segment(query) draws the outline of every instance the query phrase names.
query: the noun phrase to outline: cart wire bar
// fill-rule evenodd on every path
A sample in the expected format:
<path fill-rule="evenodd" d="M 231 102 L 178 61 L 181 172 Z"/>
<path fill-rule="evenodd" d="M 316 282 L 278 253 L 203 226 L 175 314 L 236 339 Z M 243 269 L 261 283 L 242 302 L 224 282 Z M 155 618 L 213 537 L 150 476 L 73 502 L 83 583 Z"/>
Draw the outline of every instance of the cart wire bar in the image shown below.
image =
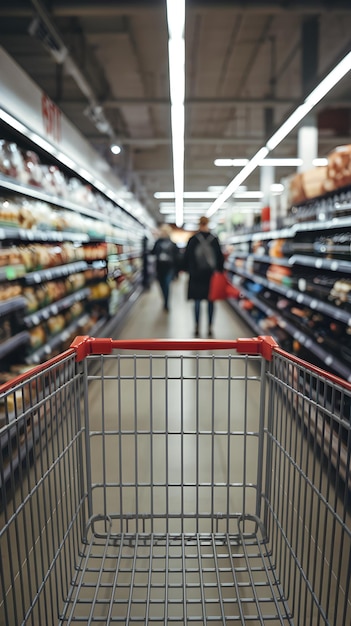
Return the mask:
<path fill-rule="evenodd" d="M 0 626 L 97 624 L 190 625 L 348 626 L 351 622 L 351 384 L 281 350 L 271 337 L 231 340 L 103 340 L 83 336 L 76 338 L 69 350 L 0 387 L 0 495 Z"/>

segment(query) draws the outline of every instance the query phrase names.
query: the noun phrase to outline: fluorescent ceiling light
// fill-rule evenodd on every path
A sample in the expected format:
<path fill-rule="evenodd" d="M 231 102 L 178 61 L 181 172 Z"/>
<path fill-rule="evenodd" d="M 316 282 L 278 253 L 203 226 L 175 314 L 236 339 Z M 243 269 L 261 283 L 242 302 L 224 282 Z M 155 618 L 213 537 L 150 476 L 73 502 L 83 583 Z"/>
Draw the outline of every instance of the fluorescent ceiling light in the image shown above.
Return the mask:
<path fill-rule="evenodd" d="M 157 199 L 174 199 L 175 195 L 174 192 L 155 192 L 153 196 Z"/>
<path fill-rule="evenodd" d="M 182 196 L 185 199 L 213 199 L 217 197 L 219 193 L 212 191 L 196 191 L 192 192 L 183 192 Z M 155 198 L 160 199 L 175 199 L 175 192 L 156 192 L 154 195 Z"/>
<path fill-rule="evenodd" d="M 174 39 L 184 38 L 185 12 L 185 3 L 181 0 L 167 0 L 167 19 L 169 35 L 169 38 Z"/>
<path fill-rule="evenodd" d="M 284 185 L 280 183 L 274 183 L 270 186 L 270 190 L 271 190 L 273 194 L 279 194 L 283 192 L 284 190 Z"/>
<path fill-rule="evenodd" d="M 234 194 L 234 198 L 237 199 L 244 199 L 246 198 L 251 199 L 255 199 L 255 198 L 259 199 L 263 197 L 263 192 L 261 191 L 236 191 Z"/>
<path fill-rule="evenodd" d="M 228 159 L 222 158 L 224 159 L 215 159 L 214 164 L 215 166 L 224 167 L 241 166 L 245 166 L 249 161 L 249 159 Z"/>
<path fill-rule="evenodd" d="M 308 105 L 310 111 L 351 69 L 351 52 L 349 52 L 338 64 L 319 84 L 307 97 L 304 102 Z"/>
<path fill-rule="evenodd" d="M 299 123 L 310 111 L 311 109 L 307 103 L 305 102 L 296 109 L 290 116 L 272 136 L 267 142 L 266 147 L 268 148 L 268 152 L 274 149 Z"/>
<path fill-rule="evenodd" d="M 185 203 L 184 204 L 184 212 L 188 209 L 194 210 L 194 209 L 198 211 L 198 212 L 205 211 L 208 209 L 211 204 L 210 202 L 204 203 L 189 202 Z M 168 210 L 170 209 L 175 210 L 175 203 L 173 202 L 162 202 L 164 203 L 160 203 L 159 208 L 160 212 L 163 212 L 163 210 Z"/>
<path fill-rule="evenodd" d="M 121 152 L 121 147 L 117 144 L 112 144 L 110 147 L 111 152 L 116 155 L 120 154 Z"/>
<path fill-rule="evenodd" d="M 218 186 L 212 185 L 214 186 L 209 186 L 207 189 L 207 191 L 212 192 L 214 192 L 218 194 L 224 190 L 225 188 L 225 186 Z"/>
<path fill-rule="evenodd" d="M 214 202 L 207 213 L 209 217 L 215 213 L 226 199 L 232 195 L 237 188 L 252 172 L 260 163 L 299 123 L 314 107 L 351 69 L 351 52 L 348 52 L 344 58 L 337 65 L 319 84 L 306 98 L 271 137 L 267 142 L 265 146 L 261 148 L 243 168 Z"/>
<path fill-rule="evenodd" d="M 260 165 L 260 167 L 273 166 L 299 166 L 303 164 L 303 160 L 299 158 L 265 158 Z M 233 166 L 238 165 L 245 166 L 249 161 L 249 159 L 216 159 L 213 163 L 217 166 Z"/>
<path fill-rule="evenodd" d="M 215 190 L 211 191 L 205 191 L 183 192 L 183 199 L 194 199 L 192 200 L 201 199 L 215 199 L 219 197 L 219 192 Z M 235 193 L 235 198 L 239 197 L 242 198 L 261 198 L 264 194 L 260 191 L 247 191 L 246 188 L 239 188 L 239 185 Z M 154 195 L 155 198 L 160 199 L 175 199 L 175 192 L 156 192 Z M 222 193 L 226 188 L 221 187 Z"/>
<path fill-rule="evenodd" d="M 300 158 L 265 158 L 260 165 L 261 167 L 270 166 L 290 166 L 294 167 L 303 165 L 303 160 Z"/>
<path fill-rule="evenodd" d="M 319 167 L 328 165 L 328 159 L 326 158 L 317 158 L 312 161 L 312 165 L 316 167 Z"/>
<path fill-rule="evenodd" d="M 207 213 L 208 217 L 212 216 L 228 198 L 230 198 L 238 188 L 246 179 L 249 175 L 265 157 L 269 152 L 267 147 L 262 147 L 254 156 L 251 160 L 234 178 L 220 195 L 219 195 L 210 208 Z"/>
<path fill-rule="evenodd" d="M 184 164 L 184 130 L 185 126 L 184 111 L 185 83 L 185 42 L 184 38 L 185 18 L 185 0 L 167 0 L 167 17 L 169 37 L 168 44 L 169 69 L 170 83 L 171 115 L 172 145 L 174 187 L 176 210 L 176 226 L 182 226 L 183 220 Z"/>

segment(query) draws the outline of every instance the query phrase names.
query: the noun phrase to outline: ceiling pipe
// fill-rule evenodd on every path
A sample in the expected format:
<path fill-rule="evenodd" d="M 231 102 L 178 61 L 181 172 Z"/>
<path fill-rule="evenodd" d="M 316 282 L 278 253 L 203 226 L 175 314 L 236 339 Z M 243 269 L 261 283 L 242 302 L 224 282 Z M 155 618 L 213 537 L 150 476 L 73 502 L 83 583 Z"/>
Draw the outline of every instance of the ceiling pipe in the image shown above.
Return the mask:
<path fill-rule="evenodd" d="M 66 70 L 74 80 L 81 91 L 90 103 L 85 112 L 100 132 L 106 134 L 118 144 L 118 141 L 112 128 L 104 113 L 103 109 L 85 76 L 72 57 L 68 49 L 64 43 L 50 16 L 42 4 L 40 0 L 30 0 L 37 14 L 37 15 L 32 21 L 29 28 L 29 33 L 34 37 L 38 38 L 54 59 L 56 63 L 64 65 Z"/>

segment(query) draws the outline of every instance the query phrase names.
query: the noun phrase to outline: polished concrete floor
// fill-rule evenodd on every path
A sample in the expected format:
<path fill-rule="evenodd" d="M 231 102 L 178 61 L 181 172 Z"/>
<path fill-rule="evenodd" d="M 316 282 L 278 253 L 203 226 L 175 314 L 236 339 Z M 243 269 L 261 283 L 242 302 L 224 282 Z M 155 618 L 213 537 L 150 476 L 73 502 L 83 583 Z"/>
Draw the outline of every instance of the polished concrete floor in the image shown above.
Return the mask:
<path fill-rule="evenodd" d="M 139 299 L 122 326 L 118 328 L 118 334 L 114 338 L 192 338 L 194 334 L 194 301 L 188 301 L 186 296 L 187 284 L 187 274 L 181 273 L 178 278 L 172 282 L 170 293 L 169 312 L 164 311 L 161 293 L 157 282 L 153 281 L 149 290 L 145 291 Z M 227 302 L 216 302 L 215 307 L 215 312 L 213 324 L 213 336 L 218 339 L 229 339 L 252 336 L 252 331 L 233 311 Z M 207 314 L 206 303 L 202 302 L 201 309 L 200 332 L 201 337 L 207 338 Z"/>

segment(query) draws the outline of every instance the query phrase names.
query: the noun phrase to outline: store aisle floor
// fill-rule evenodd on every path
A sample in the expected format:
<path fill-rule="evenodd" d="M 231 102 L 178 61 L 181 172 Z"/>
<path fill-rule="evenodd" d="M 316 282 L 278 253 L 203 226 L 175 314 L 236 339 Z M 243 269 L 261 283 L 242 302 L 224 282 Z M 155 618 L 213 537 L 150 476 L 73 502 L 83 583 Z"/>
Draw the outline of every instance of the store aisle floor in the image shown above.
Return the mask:
<path fill-rule="evenodd" d="M 151 284 L 150 289 L 144 291 L 133 307 L 126 320 L 119 327 L 113 338 L 127 339 L 134 338 L 194 338 L 194 317 L 193 313 L 194 301 L 188 301 L 186 296 L 188 275 L 182 272 L 177 279 L 171 284 L 170 305 L 169 313 L 164 311 L 160 289 L 156 280 Z M 213 325 L 213 336 L 217 339 L 235 339 L 239 337 L 252 337 L 252 330 L 240 319 L 227 302 L 215 302 L 215 311 Z M 207 302 L 202 302 L 200 326 L 200 337 L 207 338 Z"/>

